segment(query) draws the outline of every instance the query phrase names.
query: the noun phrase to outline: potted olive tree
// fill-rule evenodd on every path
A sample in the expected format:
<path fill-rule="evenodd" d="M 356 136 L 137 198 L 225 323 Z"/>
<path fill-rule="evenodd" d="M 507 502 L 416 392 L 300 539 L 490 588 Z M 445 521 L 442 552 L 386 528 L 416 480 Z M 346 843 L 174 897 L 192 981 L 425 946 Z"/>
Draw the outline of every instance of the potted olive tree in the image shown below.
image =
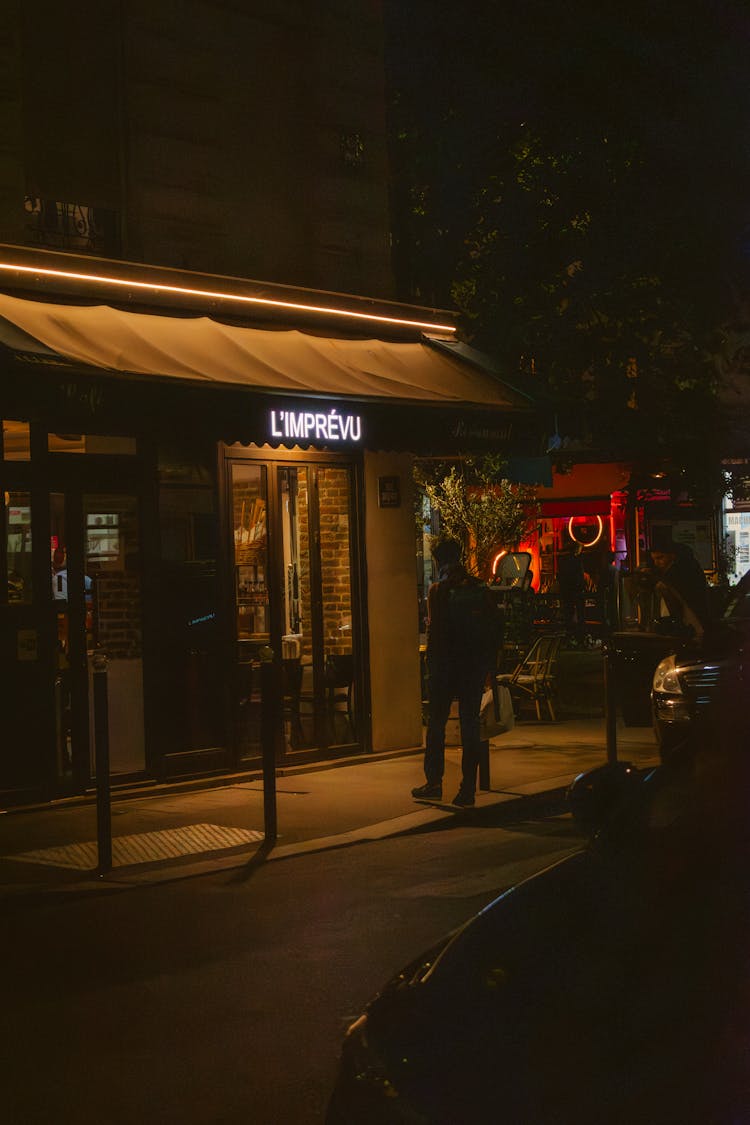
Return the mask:
<path fill-rule="evenodd" d="M 509 481 L 505 474 L 506 464 L 500 456 L 487 455 L 481 458 L 463 458 L 456 462 L 418 462 L 415 468 L 416 484 L 440 518 L 438 539 L 451 538 L 463 543 L 467 568 L 473 573 L 486 579 L 491 578 L 492 559 L 499 549 L 512 550 L 535 529 L 540 514 L 535 487 Z"/>

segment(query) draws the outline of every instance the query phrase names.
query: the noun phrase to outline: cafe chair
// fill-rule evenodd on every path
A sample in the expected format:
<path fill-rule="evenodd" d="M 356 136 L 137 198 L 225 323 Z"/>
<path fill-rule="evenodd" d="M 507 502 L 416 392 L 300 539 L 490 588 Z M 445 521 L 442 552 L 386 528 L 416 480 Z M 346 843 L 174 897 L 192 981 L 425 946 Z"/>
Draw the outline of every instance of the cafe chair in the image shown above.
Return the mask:
<path fill-rule="evenodd" d="M 550 720 L 556 721 L 553 701 L 557 691 L 557 664 L 559 652 L 563 638 L 563 634 L 547 634 L 537 637 L 524 657 L 518 664 L 512 673 L 496 676 L 497 685 L 507 686 L 514 701 L 520 706 L 534 702 L 537 720 L 542 720 L 542 705 L 546 706 Z"/>
<path fill-rule="evenodd" d="M 355 732 L 353 706 L 354 666 L 352 653 L 345 654 L 330 654 L 326 657 L 325 666 L 325 679 L 327 698 L 327 708 L 331 722 L 339 704 L 344 704 L 348 722 L 353 736 Z"/>
<path fill-rule="evenodd" d="M 301 712 L 303 669 L 300 658 L 282 658 L 282 706 L 284 721 L 289 724 L 289 743 L 292 750 L 304 746 L 304 731 Z"/>

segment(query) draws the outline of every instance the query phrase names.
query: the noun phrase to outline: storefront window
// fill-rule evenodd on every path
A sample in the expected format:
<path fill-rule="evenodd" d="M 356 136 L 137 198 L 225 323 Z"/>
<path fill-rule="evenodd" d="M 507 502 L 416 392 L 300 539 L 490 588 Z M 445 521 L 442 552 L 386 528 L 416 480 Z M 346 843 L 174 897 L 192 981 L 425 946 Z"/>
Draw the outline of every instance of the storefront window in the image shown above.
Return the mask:
<path fill-rule="evenodd" d="M 237 638 L 241 644 L 249 642 L 255 647 L 269 642 L 270 632 L 267 578 L 268 572 L 268 554 L 266 479 L 265 468 L 258 466 L 235 465 L 233 473 L 232 489 L 237 620 Z"/>
<path fill-rule="evenodd" d="M 28 422 L 4 419 L 2 423 L 2 456 L 5 461 L 28 461 L 30 457 L 30 430 Z"/>
<path fill-rule="evenodd" d="M 26 491 L 12 491 L 4 493 L 4 507 L 5 549 L 7 569 L 7 599 L 10 604 L 30 604 L 32 600 L 32 555 L 31 504 L 30 493 Z"/>
<path fill-rule="evenodd" d="M 215 569 L 217 532 L 214 490 L 202 488 L 171 488 L 164 485 L 160 490 L 159 508 L 160 512 L 161 556 L 165 563 L 192 564 L 210 563 L 211 570 Z"/>
<path fill-rule="evenodd" d="M 234 550 L 235 600 L 235 632 L 237 644 L 236 721 L 235 738 L 240 759 L 247 759 L 259 755 L 261 712 L 259 650 L 269 643 L 270 633 L 268 581 L 267 467 L 261 465 L 234 463 L 232 467 L 232 529 Z"/>
<path fill-rule="evenodd" d="M 201 485 L 213 484 L 215 473 L 215 445 L 208 448 L 196 442 L 184 442 L 176 439 L 172 442 L 160 442 L 158 452 L 158 470 L 159 478 L 162 482 Z"/>
<path fill-rule="evenodd" d="M 99 455 L 136 455 L 136 439 L 132 437 L 105 435 L 79 434 L 48 434 L 48 451 L 52 453 L 65 453 Z"/>
<path fill-rule="evenodd" d="M 322 468 L 318 474 L 318 490 L 320 510 L 320 547 L 324 643 L 325 647 L 326 712 L 328 727 L 327 738 L 334 743 L 343 743 L 355 740 L 354 696 L 354 664 L 352 634 L 352 600 L 350 546 L 350 471 L 345 468 Z"/>
<path fill-rule="evenodd" d="M 320 530 L 324 625 L 327 655 L 351 653 L 352 610 L 349 547 L 349 524 L 350 514 L 349 481 L 350 477 L 348 469 L 329 468 L 320 470 L 318 480 L 320 507 Z"/>
<path fill-rule="evenodd" d="M 315 709 L 315 688 L 310 547 L 311 543 L 309 469 L 305 467 L 286 467 L 278 469 L 278 482 L 281 507 L 284 586 L 282 590 L 283 610 L 282 660 L 284 695 L 285 738 L 288 747 L 293 750 L 314 747 L 318 737 Z"/>
<path fill-rule="evenodd" d="M 56 640 L 54 693 L 55 697 L 56 748 L 58 779 L 70 778 L 73 768 L 73 704 L 71 674 L 70 627 L 68 600 L 68 568 L 65 494 L 61 493 L 50 493 L 50 549 L 51 583 Z"/>
<path fill-rule="evenodd" d="M 218 530 L 214 489 L 162 484 L 159 494 L 161 561 L 158 601 L 159 691 L 159 716 L 163 746 L 171 753 L 199 750 L 222 743 L 221 707 L 216 705 L 222 695 L 217 622 L 217 570 Z"/>
<path fill-rule="evenodd" d="M 284 752 L 303 752 L 327 746 L 352 744 L 357 741 L 352 575 L 352 467 L 234 460 L 230 463 L 235 574 L 237 667 L 235 739 L 241 761 L 259 756 L 263 649 L 269 646 L 280 656 Z"/>

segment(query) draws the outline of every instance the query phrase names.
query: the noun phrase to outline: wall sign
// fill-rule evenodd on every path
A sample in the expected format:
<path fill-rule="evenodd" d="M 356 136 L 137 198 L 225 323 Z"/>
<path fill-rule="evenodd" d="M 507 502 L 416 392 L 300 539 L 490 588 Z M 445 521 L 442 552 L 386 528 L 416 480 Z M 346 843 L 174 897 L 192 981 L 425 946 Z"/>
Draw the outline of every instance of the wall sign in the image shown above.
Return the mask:
<path fill-rule="evenodd" d="M 29 662 L 36 661 L 38 657 L 38 632 L 34 629 L 19 629 L 17 632 L 17 660 L 21 662 Z"/>
<path fill-rule="evenodd" d="M 287 410 L 270 410 L 269 427 L 270 436 L 274 438 L 301 439 L 305 440 L 331 443 L 344 442 L 362 442 L 362 420 L 360 415 L 339 412 L 336 408 L 325 412 L 318 412 Z"/>
<path fill-rule="evenodd" d="M 380 508 L 397 508 L 401 506 L 400 485 L 400 476 L 382 476 L 378 478 L 378 503 Z"/>

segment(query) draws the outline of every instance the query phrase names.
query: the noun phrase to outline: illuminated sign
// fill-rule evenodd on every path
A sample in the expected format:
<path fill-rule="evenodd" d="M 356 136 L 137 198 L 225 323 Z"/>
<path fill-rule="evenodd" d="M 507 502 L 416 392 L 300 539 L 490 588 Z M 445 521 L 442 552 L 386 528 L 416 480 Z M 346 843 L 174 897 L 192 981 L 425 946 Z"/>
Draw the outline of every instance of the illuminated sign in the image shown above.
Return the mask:
<path fill-rule="evenodd" d="M 196 617 L 188 621 L 188 626 L 190 627 L 210 622 L 216 619 L 216 615 L 214 611 L 200 616 Z"/>
<path fill-rule="evenodd" d="M 570 517 L 568 525 L 568 532 L 572 540 L 584 548 L 596 545 L 602 537 L 603 529 L 603 521 L 601 516 L 596 515 L 597 527 L 595 534 L 593 527 L 587 524 L 575 525 L 575 517 Z M 589 538 L 588 535 L 593 535 L 593 538 Z"/>
<path fill-rule="evenodd" d="M 333 409 L 326 413 L 286 410 L 270 410 L 270 433 L 273 438 L 298 439 L 331 443 L 348 441 L 359 442 L 362 438 L 361 416 L 341 413 Z"/>

